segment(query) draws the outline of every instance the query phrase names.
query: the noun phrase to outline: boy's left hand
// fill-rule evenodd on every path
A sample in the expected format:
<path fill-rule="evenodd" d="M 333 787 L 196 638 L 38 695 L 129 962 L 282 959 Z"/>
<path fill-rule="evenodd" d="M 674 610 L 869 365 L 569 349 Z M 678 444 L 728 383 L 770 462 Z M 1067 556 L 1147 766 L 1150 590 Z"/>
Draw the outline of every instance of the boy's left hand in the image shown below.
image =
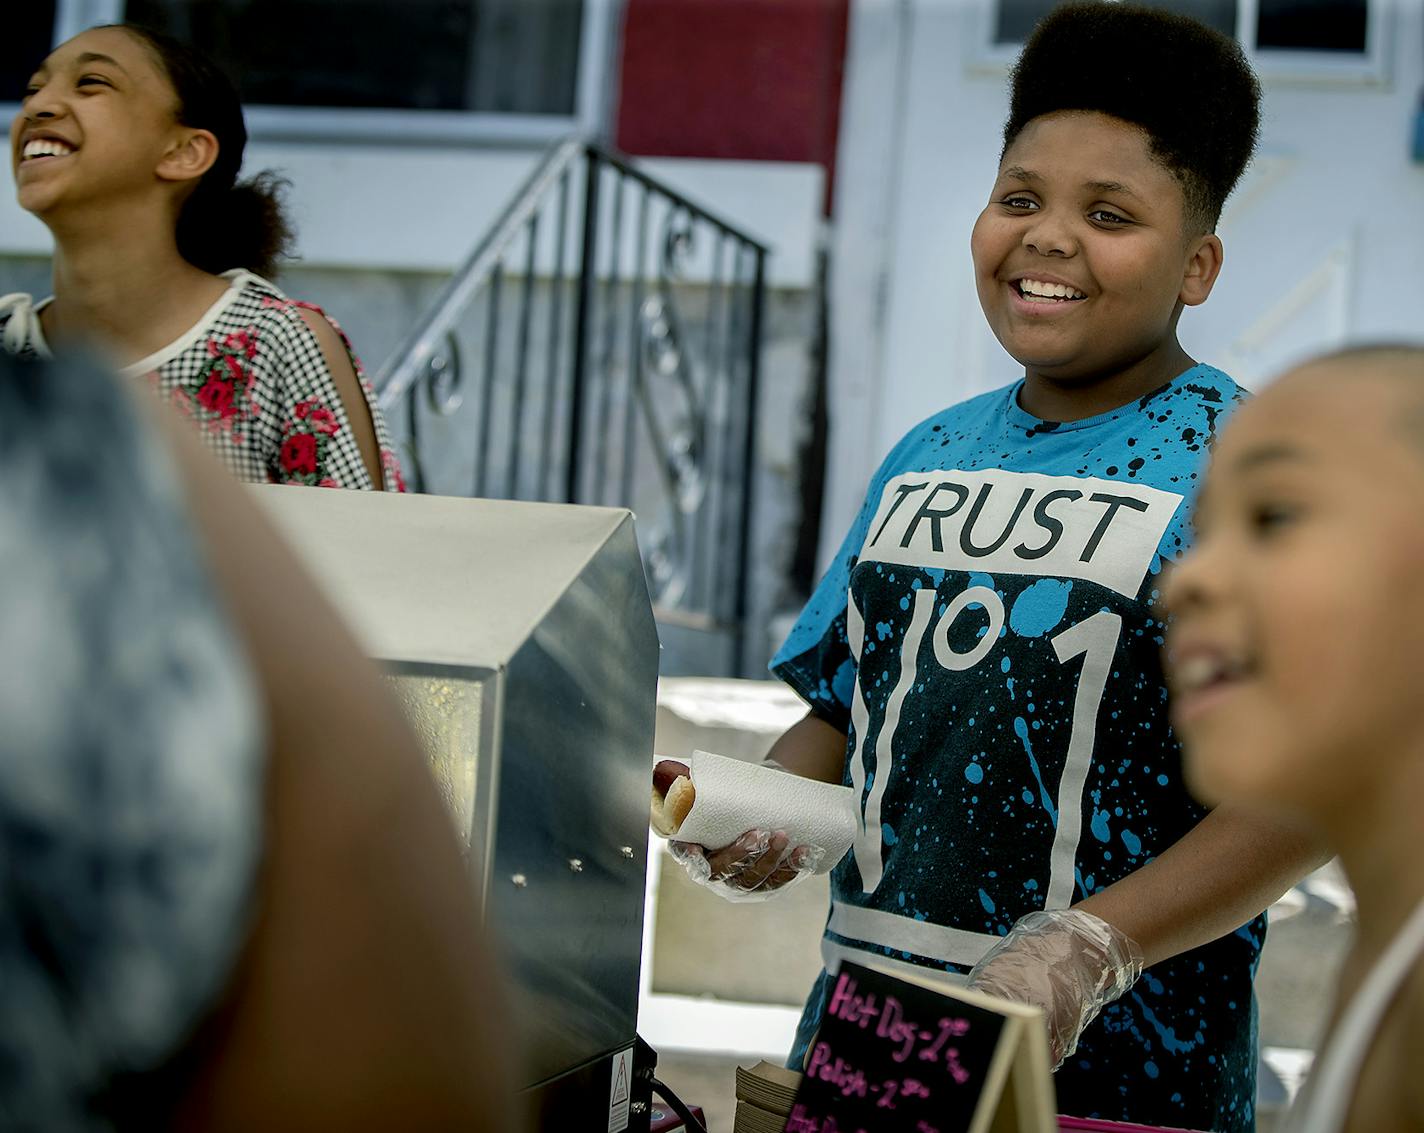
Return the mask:
<path fill-rule="evenodd" d="M 1077 909 L 1033 912 L 1025 916 L 970 970 L 968 986 L 994 995 L 1039 1007 L 1044 1013 L 1048 1031 L 1051 1061 L 1055 1071 L 1076 1049 L 1082 1031 L 1106 1004 L 1120 997 L 1133 985 L 1143 969 L 1143 951 L 1132 939 L 1102 919 Z"/>

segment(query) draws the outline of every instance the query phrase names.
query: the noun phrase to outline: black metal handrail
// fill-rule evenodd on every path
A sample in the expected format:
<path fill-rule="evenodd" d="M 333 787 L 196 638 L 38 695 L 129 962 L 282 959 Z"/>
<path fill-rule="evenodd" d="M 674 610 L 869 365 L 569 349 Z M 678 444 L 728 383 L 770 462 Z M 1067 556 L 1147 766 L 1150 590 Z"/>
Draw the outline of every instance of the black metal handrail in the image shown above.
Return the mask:
<path fill-rule="evenodd" d="M 418 491 L 626 506 L 638 513 L 640 541 L 655 605 L 666 622 L 732 633 L 732 672 L 742 665 L 749 596 L 756 416 L 768 246 L 602 146 L 573 138 L 553 146 L 375 378 L 380 404 L 403 441 L 411 486 Z"/>

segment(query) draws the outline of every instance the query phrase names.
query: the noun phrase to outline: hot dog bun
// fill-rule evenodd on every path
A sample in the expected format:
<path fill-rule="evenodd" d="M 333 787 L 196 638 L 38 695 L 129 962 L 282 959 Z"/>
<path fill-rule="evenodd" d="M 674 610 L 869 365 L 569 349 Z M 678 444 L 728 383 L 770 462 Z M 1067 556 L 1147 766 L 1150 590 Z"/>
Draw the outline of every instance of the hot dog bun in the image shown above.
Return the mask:
<path fill-rule="evenodd" d="M 675 836 L 695 801 L 695 790 L 689 776 L 690 772 L 687 766 L 676 761 L 666 760 L 658 762 L 654 772 L 654 780 L 651 796 L 651 825 L 654 830 L 665 837 Z"/>

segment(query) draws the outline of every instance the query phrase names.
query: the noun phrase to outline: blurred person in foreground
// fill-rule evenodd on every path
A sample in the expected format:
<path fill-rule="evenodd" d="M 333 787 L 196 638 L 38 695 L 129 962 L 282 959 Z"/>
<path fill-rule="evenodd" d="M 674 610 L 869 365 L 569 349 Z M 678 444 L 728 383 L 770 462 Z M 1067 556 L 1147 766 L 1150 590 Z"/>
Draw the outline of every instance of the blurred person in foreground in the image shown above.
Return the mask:
<path fill-rule="evenodd" d="M 48 356 L 50 348 L 86 342 L 104 351 L 124 377 L 143 382 L 182 412 L 240 479 L 359 489 L 404 490 L 400 470 L 371 388 L 345 334 L 318 306 L 289 298 L 268 280 L 292 239 L 278 193 L 280 182 L 267 173 L 238 181 L 247 135 L 237 91 L 215 63 L 184 43 L 155 31 L 128 25 L 91 28 L 61 45 L 37 66 L 9 132 L 18 203 L 47 225 L 54 237 L 53 296 L 37 303 L 21 292 L 0 298 L 0 340 L 9 353 Z"/>
<path fill-rule="evenodd" d="M 498 1130 L 508 1127 L 507 1069 L 500 1054 L 498 997 L 456 838 L 413 740 L 379 679 L 314 587 L 242 493 L 183 430 L 152 419 L 113 378 L 86 364 L 0 358 L 0 672 L 0 1126 L 14 1130 Z"/>
<path fill-rule="evenodd" d="M 1292 1133 L 1374 1133 L 1424 1129 L 1424 837 L 1424 733 L 1419 714 L 1419 675 L 1424 666 L 1424 391 L 1424 345 L 1351 349 L 1302 365 L 1239 410 L 1220 438 L 1196 511 L 1196 547 L 1175 570 L 1165 592 L 1172 612 L 1167 661 L 1174 724 L 1184 743 L 1187 774 L 1194 789 L 1208 801 L 1250 805 L 1322 833 L 1339 857 L 1358 901 L 1358 932 L 1343 968 L 1329 1033 L 1288 1126 Z"/>

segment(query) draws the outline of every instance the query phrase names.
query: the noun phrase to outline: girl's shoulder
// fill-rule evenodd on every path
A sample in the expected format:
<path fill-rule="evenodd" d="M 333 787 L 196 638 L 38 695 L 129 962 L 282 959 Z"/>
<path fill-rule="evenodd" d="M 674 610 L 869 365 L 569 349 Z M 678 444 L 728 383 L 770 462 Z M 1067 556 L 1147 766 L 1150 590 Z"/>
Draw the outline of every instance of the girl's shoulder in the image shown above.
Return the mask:
<path fill-rule="evenodd" d="M 1344 1133 L 1353 1133 L 1424 1128 L 1424 1088 L 1418 1070 L 1424 1055 L 1424 998 L 1424 970 L 1417 966 L 1414 975 L 1401 990 L 1401 994 L 1376 1031 L 1356 1082 L 1355 1097 L 1343 1126 Z"/>
<path fill-rule="evenodd" d="M 238 351 L 257 367 L 289 363 L 321 349 L 311 326 L 313 313 L 326 322 L 332 321 L 314 304 L 291 297 L 270 281 L 245 270 L 224 273 L 231 282 L 231 298 L 205 329 L 199 348 L 208 354 Z"/>
<path fill-rule="evenodd" d="M 279 342 L 293 348 L 309 349 L 318 346 L 318 337 L 328 328 L 349 348 L 339 324 L 319 305 L 287 294 L 275 284 L 251 272 L 241 271 L 227 274 L 239 292 L 229 311 L 229 320 L 234 326 L 225 329 L 240 329 L 248 323 L 264 333 L 269 342 Z"/>
<path fill-rule="evenodd" d="M 237 271 L 226 273 L 236 294 L 228 310 L 230 318 L 255 322 L 276 328 L 291 326 L 300 321 L 297 313 L 302 304 L 286 295 L 277 285 L 251 272 Z"/>
<path fill-rule="evenodd" d="M 1401 997 L 1403 1013 L 1399 1050 L 1400 1083 L 1402 1096 L 1409 1108 L 1409 1113 L 1417 1128 L 1424 1125 L 1424 1079 L 1418 1072 L 1418 1068 L 1424 1065 L 1424 951 L 1415 958 L 1412 971 L 1405 983 Z"/>

